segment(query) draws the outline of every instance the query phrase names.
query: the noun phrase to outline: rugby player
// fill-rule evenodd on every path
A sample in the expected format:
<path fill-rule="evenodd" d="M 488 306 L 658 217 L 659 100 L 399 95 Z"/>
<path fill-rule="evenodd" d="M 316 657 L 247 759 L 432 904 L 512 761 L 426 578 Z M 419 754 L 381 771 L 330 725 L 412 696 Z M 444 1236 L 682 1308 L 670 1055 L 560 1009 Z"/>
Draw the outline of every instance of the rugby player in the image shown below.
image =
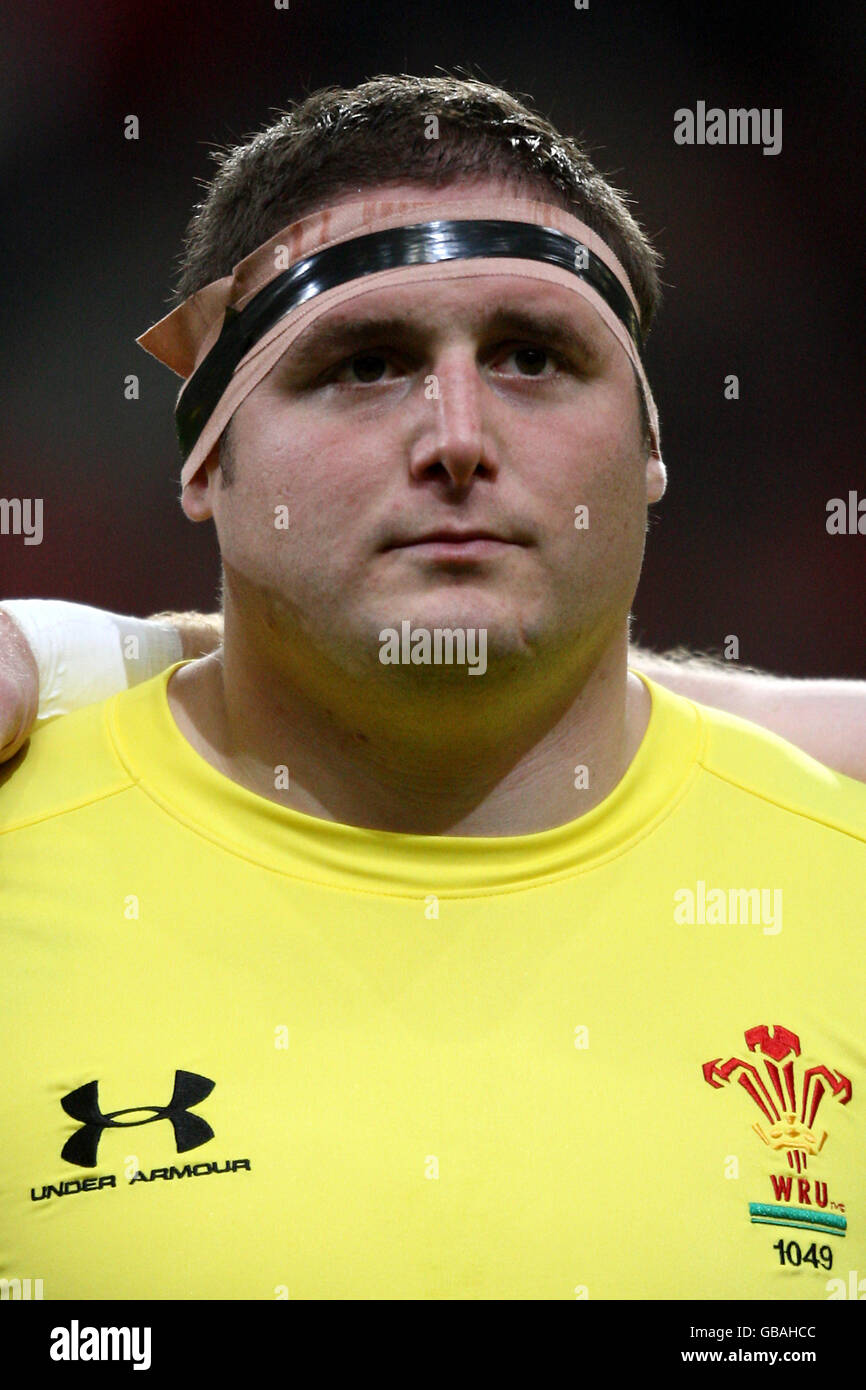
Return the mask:
<path fill-rule="evenodd" d="M 866 1051 L 862 1015 L 866 789 L 762 728 L 674 693 L 628 667 L 629 612 L 642 563 L 648 509 L 665 491 L 657 414 L 639 353 L 659 297 L 655 254 L 623 202 L 576 144 L 507 93 L 476 81 L 398 77 L 317 93 L 223 160 L 191 227 L 177 306 L 141 342 L 184 379 L 177 409 L 185 515 L 215 524 L 223 568 L 223 641 L 217 649 L 41 727 L 7 766 L 0 803 L 4 853 L 0 1276 L 41 1275 L 46 1298 L 557 1299 L 823 1299 L 841 1271 L 866 1267 Z"/>

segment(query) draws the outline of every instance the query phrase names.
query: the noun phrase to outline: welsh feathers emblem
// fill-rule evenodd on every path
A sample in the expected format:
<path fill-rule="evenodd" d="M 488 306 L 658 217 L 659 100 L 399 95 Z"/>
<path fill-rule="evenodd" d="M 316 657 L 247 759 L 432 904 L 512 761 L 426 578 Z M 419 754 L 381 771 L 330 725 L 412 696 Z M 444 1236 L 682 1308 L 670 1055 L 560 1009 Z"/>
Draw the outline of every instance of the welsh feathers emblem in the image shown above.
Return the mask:
<path fill-rule="evenodd" d="M 763 1070 L 759 1059 L 752 1061 L 733 1056 L 723 1063 L 718 1057 L 703 1064 L 703 1075 L 708 1084 L 718 1089 L 736 1079 L 757 1106 L 767 1123 L 757 1122 L 751 1128 L 770 1149 L 787 1152 L 789 1166 L 800 1172 L 806 1169 L 808 1157 L 820 1153 L 828 1133 L 815 1127 L 819 1109 L 826 1092 L 844 1106 L 851 1100 L 852 1086 L 848 1078 L 824 1065 L 803 1068 L 797 1064 L 801 1049 L 799 1036 L 779 1024 L 771 1028 L 763 1025 L 745 1031 L 744 1036 L 748 1051 L 763 1058 Z"/>

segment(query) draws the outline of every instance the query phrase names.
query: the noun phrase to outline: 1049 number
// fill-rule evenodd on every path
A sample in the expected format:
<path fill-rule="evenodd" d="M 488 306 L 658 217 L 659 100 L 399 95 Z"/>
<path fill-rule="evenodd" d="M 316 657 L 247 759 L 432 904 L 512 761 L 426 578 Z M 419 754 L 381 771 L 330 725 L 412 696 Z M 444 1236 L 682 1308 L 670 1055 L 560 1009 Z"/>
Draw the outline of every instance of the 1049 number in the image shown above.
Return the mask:
<path fill-rule="evenodd" d="M 816 1270 L 819 1266 L 827 1270 L 832 1269 L 833 1259 L 832 1249 L 826 1245 L 819 1248 L 813 1242 L 804 1253 L 798 1242 L 792 1240 L 787 1242 L 781 1239 L 773 1247 L 779 1254 L 780 1263 L 784 1265 L 788 1264 L 797 1267 L 803 1264 L 811 1264 Z"/>

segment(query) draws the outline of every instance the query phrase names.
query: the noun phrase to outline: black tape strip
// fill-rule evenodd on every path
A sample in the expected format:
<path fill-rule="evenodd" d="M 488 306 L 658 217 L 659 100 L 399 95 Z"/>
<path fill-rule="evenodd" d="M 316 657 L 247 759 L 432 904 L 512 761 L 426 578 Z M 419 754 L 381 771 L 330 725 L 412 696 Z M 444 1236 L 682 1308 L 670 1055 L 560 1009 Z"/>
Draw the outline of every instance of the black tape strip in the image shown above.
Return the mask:
<path fill-rule="evenodd" d="M 183 459 L 188 458 L 242 358 L 273 325 L 299 305 L 329 289 L 349 281 L 387 269 L 459 259 L 504 257 L 543 261 L 570 271 L 593 287 L 622 322 L 639 349 L 641 344 L 639 319 L 621 282 L 592 251 L 570 236 L 553 229 L 526 223 L 492 219 L 488 220 L 440 220 L 382 230 L 345 241 L 298 261 L 267 284 L 240 312 L 228 308 L 218 340 L 190 378 L 176 407 L 176 426 Z M 578 248 L 584 249 L 586 266 L 576 264 Z"/>

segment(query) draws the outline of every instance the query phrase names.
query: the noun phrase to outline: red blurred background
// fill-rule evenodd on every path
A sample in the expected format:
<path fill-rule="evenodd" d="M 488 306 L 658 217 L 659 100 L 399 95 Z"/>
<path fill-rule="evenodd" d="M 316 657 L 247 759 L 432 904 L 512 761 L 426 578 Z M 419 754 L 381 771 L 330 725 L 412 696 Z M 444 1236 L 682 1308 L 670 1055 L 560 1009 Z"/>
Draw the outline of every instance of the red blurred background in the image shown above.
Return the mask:
<path fill-rule="evenodd" d="M 177 380 L 134 345 L 134 337 L 164 313 L 189 212 L 211 167 L 208 147 L 239 139 L 270 121 L 273 110 L 325 84 L 352 85 L 376 73 L 470 66 L 473 74 L 530 95 L 561 129 L 587 137 L 600 167 L 635 197 L 638 215 L 664 254 L 665 302 L 646 356 L 661 413 L 670 491 L 654 515 L 636 611 L 636 635 L 649 645 L 718 648 L 736 633 L 742 662 L 796 674 L 866 676 L 865 607 L 866 535 L 830 536 L 825 527 L 828 498 L 866 491 L 859 417 L 863 235 L 862 11 L 853 4 L 788 4 L 777 20 L 734 5 L 646 4 L 593 0 L 585 11 L 564 0 L 505 5 L 447 0 L 407 8 L 404 0 L 358 5 L 321 0 L 196 5 L 125 0 L 30 0 L 6 19 L 0 151 L 8 233 L 0 311 L 3 396 L 0 496 L 43 498 L 45 535 L 40 547 L 0 535 L 0 596 L 66 597 L 140 615 L 167 607 L 214 607 L 219 562 L 211 528 L 188 524 L 177 503 L 179 462 L 171 418 Z M 674 110 L 700 101 L 719 106 L 783 108 L 783 152 L 765 157 L 759 147 L 680 147 L 673 142 Z M 725 401 L 722 382 L 729 372 L 740 377 L 740 401 Z M 124 377 L 140 377 L 141 399 L 124 400 Z M 140 118 L 140 140 L 123 139 L 127 114 Z"/>

